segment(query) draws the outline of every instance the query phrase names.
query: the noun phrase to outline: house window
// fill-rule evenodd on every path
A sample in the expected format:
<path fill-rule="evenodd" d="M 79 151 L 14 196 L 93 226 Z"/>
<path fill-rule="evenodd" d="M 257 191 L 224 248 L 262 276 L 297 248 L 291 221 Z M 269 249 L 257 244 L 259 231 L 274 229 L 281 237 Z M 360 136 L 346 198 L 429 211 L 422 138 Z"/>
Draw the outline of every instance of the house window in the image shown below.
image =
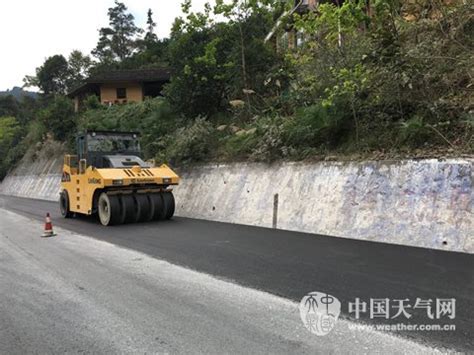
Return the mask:
<path fill-rule="evenodd" d="M 118 88 L 116 89 L 117 99 L 125 99 L 127 97 L 126 88 Z"/>

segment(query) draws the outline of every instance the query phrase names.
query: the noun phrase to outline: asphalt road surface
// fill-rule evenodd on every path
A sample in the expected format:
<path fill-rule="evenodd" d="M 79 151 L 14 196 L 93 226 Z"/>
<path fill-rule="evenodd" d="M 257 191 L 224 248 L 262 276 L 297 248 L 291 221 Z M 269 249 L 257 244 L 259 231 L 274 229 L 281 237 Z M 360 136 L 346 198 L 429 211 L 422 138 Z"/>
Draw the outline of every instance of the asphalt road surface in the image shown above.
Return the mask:
<path fill-rule="evenodd" d="M 397 352 L 411 353 L 430 352 L 435 350 L 410 341 L 379 332 L 349 330 L 350 321 L 340 320 L 335 330 L 326 337 L 316 337 L 305 329 L 299 319 L 297 304 L 269 294 L 246 288 L 168 263 L 135 251 L 59 229 L 60 237 L 44 239 L 37 236 L 40 223 L 1 209 L 0 222 L 3 227 L 0 233 L 0 272 L 1 280 L 0 297 L 0 353 L 11 354 L 40 353 L 196 353 L 216 354 L 229 353 L 251 354 L 255 353 L 308 354 L 347 351 L 392 353 Z"/>
<path fill-rule="evenodd" d="M 65 220 L 60 217 L 55 203 L 43 201 L 0 196 L 0 206 L 28 217 L 42 221 L 46 212 L 50 212 L 56 226 L 148 255 L 150 260 L 164 260 L 196 271 L 214 276 L 221 280 L 253 289 L 264 291 L 290 301 L 297 302 L 307 293 L 313 291 L 326 292 L 337 297 L 341 301 L 344 319 L 352 319 L 354 314 L 348 312 L 347 304 L 357 297 L 367 302 L 372 298 L 409 299 L 413 305 L 414 299 L 456 298 L 456 319 L 444 318 L 432 321 L 426 316 L 426 310 L 409 310 L 412 315 L 410 319 L 393 319 L 391 323 L 422 324 L 429 323 L 456 324 L 456 331 L 407 331 L 394 334 L 424 345 L 467 351 L 474 349 L 473 335 L 474 295 L 474 259 L 472 255 L 399 246 L 229 224 L 178 218 L 171 221 L 110 227 L 102 227 L 94 218 L 80 218 Z M 303 351 L 316 349 L 306 337 L 302 344 L 289 342 L 297 347 L 277 347 L 276 351 Z M 391 324 L 387 319 L 369 319 L 368 314 L 361 314 L 361 321 L 370 324 Z M 263 339 L 256 335 L 253 352 L 272 351 L 271 347 L 265 348 L 255 346 Z M 220 344 L 211 342 L 215 348 L 199 348 L 198 351 L 218 350 Z M 356 332 L 347 330 L 346 338 L 352 338 Z M 292 318 L 291 325 L 296 320 L 283 312 L 283 319 Z M 90 265 L 89 275 L 94 276 L 94 265 Z M 252 352 L 252 348 L 242 348 L 240 352 Z M 342 345 L 333 349 L 350 350 Z M 365 350 L 377 350 L 369 345 Z M 77 261 L 77 268 L 81 268 L 82 263 Z M 255 305 L 249 305 L 249 311 L 254 309 Z M 166 289 L 171 299 L 173 293 Z M 246 312 L 246 305 L 239 312 Z M 172 348 L 169 351 L 186 349 Z M 317 344 L 323 344 L 320 337 Z M 114 278 L 112 271 L 108 277 Z M 86 257 L 78 252 L 77 256 Z M 358 339 L 354 344 L 360 344 Z"/>

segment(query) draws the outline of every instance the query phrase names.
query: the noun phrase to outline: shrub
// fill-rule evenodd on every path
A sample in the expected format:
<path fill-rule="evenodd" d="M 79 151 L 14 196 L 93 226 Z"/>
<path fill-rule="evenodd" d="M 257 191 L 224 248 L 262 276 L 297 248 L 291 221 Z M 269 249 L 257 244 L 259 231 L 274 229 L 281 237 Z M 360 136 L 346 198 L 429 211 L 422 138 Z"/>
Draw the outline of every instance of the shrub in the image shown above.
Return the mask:
<path fill-rule="evenodd" d="M 290 146 L 297 147 L 309 147 L 332 146 L 336 144 L 343 129 L 348 120 L 347 115 L 344 111 L 344 107 L 338 106 L 326 107 L 320 104 L 317 104 L 298 110 L 294 117 L 288 119 L 284 125 L 284 131 L 285 143 Z"/>
<path fill-rule="evenodd" d="M 109 107 L 105 107 L 101 105 L 95 109 L 89 109 L 81 113 L 79 120 L 79 127 L 83 130 L 107 130 L 130 131 L 137 131 L 142 134 L 141 143 L 146 158 L 152 158 L 163 148 L 159 139 L 171 133 L 180 125 L 181 119 L 174 112 L 167 101 L 161 98 L 154 99 L 148 99 L 143 102 L 137 103 L 130 103 L 123 105 L 114 105 Z"/>
<path fill-rule="evenodd" d="M 406 121 L 400 122 L 400 137 L 402 142 L 411 144 L 415 146 L 419 146 L 426 142 L 429 138 L 429 128 L 425 124 L 422 117 L 418 116 L 414 116 Z"/>
<path fill-rule="evenodd" d="M 256 147 L 254 149 L 250 157 L 252 160 L 261 161 L 265 161 L 270 162 L 282 157 L 283 155 L 283 149 L 282 126 L 274 121 L 267 125 L 266 126 L 261 137 L 257 141 Z"/>
<path fill-rule="evenodd" d="M 166 100 L 156 100 L 154 101 L 150 100 L 146 103 L 151 106 L 150 111 L 141 121 L 140 130 L 142 134 L 142 147 L 146 157 L 153 157 L 157 155 L 162 148 L 160 144 L 160 139 L 175 131 L 180 124 L 182 119 L 175 114 Z"/>
<path fill-rule="evenodd" d="M 222 149 L 222 154 L 224 158 L 229 159 L 245 159 L 250 155 L 257 145 L 260 137 L 256 132 L 254 133 L 247 133 L 239 135 L 234 134 L 225 136 L 221 139 Z"/>
<path fill-rule="evenodd" d="M 2 158 L 0 161 L 0 181 L 5 176 L 8 170 L 12 164 L 12 154 L 13 150 L 17 144 L 20 137 L 21 132 L 21 128 L 18 123 L 18 121 L 13 117 L 0 117 L 0 155 Z"/>
<path fill-rule="evenodd" d="M 102 107 L 101 102 L 100 104 L 99 98 L 95 95 L 88 95 L 83 101 L 82 106 L 83 106 L 85 110 L 89 110 L 98 109 Z"/>
<path fill-rule="evenodd" d="M 167 161 L 173 164 L 205 160 L 210 154 L 216 142 L 215 130 L 211 123 L 200 117 L 190 124 L 184 127 L 179 128 L 173 133 L 163 138 L 158 145 L 161 149 L 156 158 L 157 161 Z"/>
<path fill-rule="evenodd" d="M 29 123 L 28 128 L 27 134 L 22 143 L 29 147 L 43 140 L 47 132 L 47 129 L 43 122 L 42 122 L 38 120 L 34 120 Z"/>
<path fill-rule="evenodd" d="M 48 131 L 52 133 L 54 138 L 59 141 L 63 141 L 76 132 L 76 118 L 72 101 L 64 96 L 56 96 L 47 107 L 39 111 L 38 115 L 40 120 L 44 125 Z"/>

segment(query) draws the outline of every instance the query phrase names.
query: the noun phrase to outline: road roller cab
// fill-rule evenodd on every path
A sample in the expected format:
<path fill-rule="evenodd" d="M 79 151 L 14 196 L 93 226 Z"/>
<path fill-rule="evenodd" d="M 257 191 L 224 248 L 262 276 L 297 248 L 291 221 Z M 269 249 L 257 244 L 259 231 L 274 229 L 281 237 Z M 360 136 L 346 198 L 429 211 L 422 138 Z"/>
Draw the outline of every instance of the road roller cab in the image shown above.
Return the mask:
<path fill-rule="evenodd" d="M 165 219 L 169 219 L 173 216 L 175 204 L 173 195 L 170 187 L 179 183 L 179 176 L 165 164 L 158 167 L 142 160 L 139 141 L 139 134 L 134 132 L 89 131 L 78 135 L 77 140 L 77 155 L 65 155 L 62 176 L 60 199 L 60 207 L 62 215 L 67 218 L 77 214 L 91 215 L 97 213 L 102 224 L 109 225 Z"/>

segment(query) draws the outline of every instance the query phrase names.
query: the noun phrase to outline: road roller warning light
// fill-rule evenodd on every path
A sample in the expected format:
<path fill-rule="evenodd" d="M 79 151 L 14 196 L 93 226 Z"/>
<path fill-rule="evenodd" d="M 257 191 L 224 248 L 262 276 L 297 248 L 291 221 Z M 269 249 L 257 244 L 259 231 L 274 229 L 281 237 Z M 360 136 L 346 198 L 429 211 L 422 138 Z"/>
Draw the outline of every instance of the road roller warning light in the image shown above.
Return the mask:
<path fill-rule="evenodd" d="M 42 237 L 52 237 L 56 235 L 53 230 L 53 228 L 51 220 L 50 213 L 47 213 L 45 219 L 44 233 L 43 233 Z"/>
<path fill-rule="evenodd" d="M 143 161 L 141 157 L 138 133 L 130 132 L 90 131 L 77 135 L 77 155 L 68 155 L 64 156 L 64 162 L 59 203 L 62 216 L 68 219 L 76 214 L 92 215 L 97 214 L 101 223 L 107 226 L 112 225 L 169 219 L 174 215 L 175 203 L 171 187 L 179 184 L 179 176 L 165 164 L 157 167 Z"/>

